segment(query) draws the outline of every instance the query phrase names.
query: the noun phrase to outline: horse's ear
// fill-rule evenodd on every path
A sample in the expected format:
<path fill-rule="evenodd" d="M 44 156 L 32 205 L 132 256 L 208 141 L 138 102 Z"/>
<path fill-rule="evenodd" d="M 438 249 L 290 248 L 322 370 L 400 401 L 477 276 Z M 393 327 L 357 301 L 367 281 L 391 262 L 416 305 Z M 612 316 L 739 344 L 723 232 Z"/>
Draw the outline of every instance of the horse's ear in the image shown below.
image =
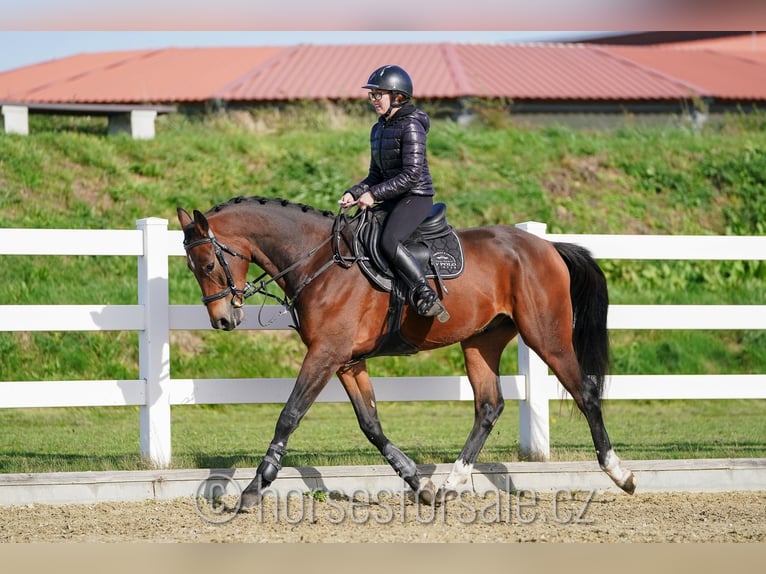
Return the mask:
<path fill-rule="evenodd" d="M 204 235 L 209 235 L 209 224 L 206 217 L 198 210 L 193 210 L 194 217 L 194 221 L 198 227 Z"/>
<path fill-rule="evenodd" d="M 178 220 L 182 229 L 183 229 L 192 222 L 192 218 L 187 211 L 178 206 L 177 211 Z"/>

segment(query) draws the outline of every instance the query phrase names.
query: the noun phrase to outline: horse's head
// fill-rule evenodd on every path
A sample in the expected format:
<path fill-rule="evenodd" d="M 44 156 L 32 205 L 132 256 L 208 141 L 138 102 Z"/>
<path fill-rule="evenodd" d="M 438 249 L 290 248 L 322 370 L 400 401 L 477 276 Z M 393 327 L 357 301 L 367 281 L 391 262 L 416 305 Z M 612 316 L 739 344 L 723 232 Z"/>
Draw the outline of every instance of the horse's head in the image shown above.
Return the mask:
<path fill-rule="evenodd" d="M 222 243 L 212 229 L 205 215 L 194 209 L 194 219 L 180 206 L 177 211 L 179 221 L 184 233 L 184 245 L 187 255 L 187 265 L 197 280 L 202 291 L 202 300 L 207 309 L 212 326 L 216 329 L 232 330 L 240 324 L 245 316 L 242 307 L 244 301 L 243 296 L 250 259 Z"/>

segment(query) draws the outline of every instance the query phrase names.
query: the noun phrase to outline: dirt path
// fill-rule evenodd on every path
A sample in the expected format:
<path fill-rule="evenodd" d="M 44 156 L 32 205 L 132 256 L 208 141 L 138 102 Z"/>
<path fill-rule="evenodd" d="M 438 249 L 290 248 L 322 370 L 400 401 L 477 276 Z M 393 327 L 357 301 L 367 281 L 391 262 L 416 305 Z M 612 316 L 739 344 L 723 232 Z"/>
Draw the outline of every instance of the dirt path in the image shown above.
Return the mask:
<path fill-rule="evenodd" d="M 270 500 L 258 511 L 233 515 L 218 508 L 203 508 L 192 499 L 137 503 L 103 503 L 91 505 L 33 505 L 0 507 L 0 542 L 115 542 L 138 541 L 165 542 L 599 542 L 766 542 L 766 494 L 765 490 L 758 492 L 711 493 L 651 493 L 629 496 L 621 494 L 580 492 L 574 494 L 526 493 L 463 496 L 444 507 L 433 508 L 416 504 L 411 496 L 394 496 L 376 501 L 298 497 L 286 501 Z"/>

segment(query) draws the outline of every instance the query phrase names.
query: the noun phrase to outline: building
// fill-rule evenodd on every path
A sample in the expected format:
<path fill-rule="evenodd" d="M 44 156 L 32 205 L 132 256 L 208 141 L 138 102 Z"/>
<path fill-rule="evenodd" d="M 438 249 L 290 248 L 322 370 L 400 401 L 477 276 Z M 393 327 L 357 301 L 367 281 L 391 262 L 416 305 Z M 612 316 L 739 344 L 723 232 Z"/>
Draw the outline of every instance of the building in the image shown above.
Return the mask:
<path fill-rule="evenodd" d="M 216 48 L 172 48 L 81 54 L 0 73 L 0 94 L 5 130 L 26 133 L 28 113 L 70 113 L 109 116 L 111 132 L 130 131 L 136 137 L 154 137 L 154 118 L 160 113 L 237 109 L 310 100 L 337 102 L 360 100 L 366 95 L 360 87 L 373 68 L 393 62 L 407 68 L 414 80 L 417 100 L 433 102 L 461 121 L 470 119 L 475 100 L 497 100 L 506 104 L 508 111 L 522 121 L 549 121 L 553 118 L 586 121 L 589 125 L 625 117 L 685 117 L 702 122 L 709 114 L 762 108 L 766 103 L 766 34 L 717 35 L 688 41 L 666 34 L 661 43 L 648 43 L 646 35 L 632 41 L 617 37 L 574 43 L 486 44 L 433 43 L 417 44 Z"/>

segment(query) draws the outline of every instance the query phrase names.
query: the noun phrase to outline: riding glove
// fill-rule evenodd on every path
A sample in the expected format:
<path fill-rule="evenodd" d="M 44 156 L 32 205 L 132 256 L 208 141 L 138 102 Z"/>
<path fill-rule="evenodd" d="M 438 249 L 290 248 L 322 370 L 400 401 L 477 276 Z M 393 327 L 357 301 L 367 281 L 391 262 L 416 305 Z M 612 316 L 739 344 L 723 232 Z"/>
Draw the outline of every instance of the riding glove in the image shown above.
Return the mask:
<path fill-rule="evenodd" d="M 360 196 L 364 193 L 369 190 L 369 186 L 366 184 L 356 184 L 347 189 L 342 195 L 345 195 L 345 193 L 349 193 L 353 196 L 355 200 L 358 200 Z"/>

